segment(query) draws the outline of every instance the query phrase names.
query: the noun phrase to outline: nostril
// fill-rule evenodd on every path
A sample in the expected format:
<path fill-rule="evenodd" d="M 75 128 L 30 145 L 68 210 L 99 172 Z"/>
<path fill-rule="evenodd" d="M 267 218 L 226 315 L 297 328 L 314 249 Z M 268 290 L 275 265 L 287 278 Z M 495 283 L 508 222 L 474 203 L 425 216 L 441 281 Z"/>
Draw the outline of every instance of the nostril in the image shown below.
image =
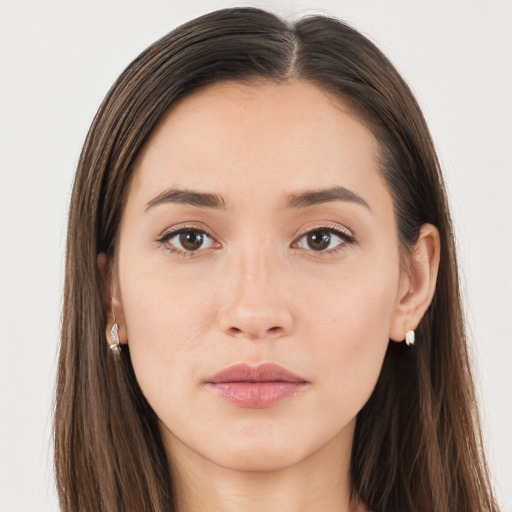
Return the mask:
<path fill-rule="evenodd" d="M 237 336 L 244 335 L 248 336 L 250 338 L 261 338 L 266 336 L 270 336 L 272 337 L 279 334 L 283 331 L 282 327 L 278 326 L 271 327 L 265 330 L 260 331 L 254 330 L 249 329 L 245 330 L 241 328 L 233 326 L 229 328 L 229 334 L 233 336 Z"/>

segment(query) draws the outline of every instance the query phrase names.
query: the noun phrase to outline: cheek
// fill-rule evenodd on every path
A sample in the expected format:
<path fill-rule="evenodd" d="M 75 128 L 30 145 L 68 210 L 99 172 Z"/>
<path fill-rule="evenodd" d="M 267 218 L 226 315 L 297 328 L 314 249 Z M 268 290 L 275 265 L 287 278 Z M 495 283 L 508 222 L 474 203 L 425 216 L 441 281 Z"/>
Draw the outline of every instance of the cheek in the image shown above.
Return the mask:
<path fill-rule="evenodd" d="M 163 393 L 168 396 L 176 392 L 187 380 L 200 360 L 211 327 L 212 315 L 210 298 L 204 287 L 192 285 L 189 282 L 162 275 L 161 271 L 149 270 L 143 273 L 127 266 L 120 278 L 123 284 L 122 291 L 123 310 L 132 362 L 137 379 L 141 388 L 146 396 L 159 396 Z"/>
<path fill-rule="evenodd" d="M 309 324 L 305 339 L 313 340 L 317 350 L 311 351 L 311 365 L 319 371 L 318 380 L 329 385 L 332 392 L 324 396 L 335 395 L 341 404 L 351 409 L 356 413 L 364 404 L 372 392 L 379 375 L 384 357 L 389 341 L 389 328 L 394 308 L 398 273 L 389 272 L 361 272 L 355 277 L 347 276 L 336 285 L 324 289 L 324 293 L 315 295 L 308 308 L 316 318 Z"/>

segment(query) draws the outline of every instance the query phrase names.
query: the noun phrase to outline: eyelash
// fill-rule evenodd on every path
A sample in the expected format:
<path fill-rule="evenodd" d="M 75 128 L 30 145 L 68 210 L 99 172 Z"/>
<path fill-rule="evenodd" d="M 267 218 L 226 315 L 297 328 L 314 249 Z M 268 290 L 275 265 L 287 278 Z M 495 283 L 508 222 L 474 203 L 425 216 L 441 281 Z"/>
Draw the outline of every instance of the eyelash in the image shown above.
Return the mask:
<path fill-rule="evenodd" d="M 195 251 L 184 251 L 172 246 L 168 243 L 170 239 L 174 238 L 182 233 L 191 232 L 200 233 L 208 238 L 213 240 L 214 237 L 209 233 L 203 229 L 200 229 L 194 226 L 187 226 L 185 225 L 173 230 L 166 232 L 160 237 L 155 241 L 158 243 L 165 246 L 165 249 L 174 254 L 178 256 L 185 257 L 194 257 L 201 250 Z"/>
<path fill-rule="evenodd" d="M 355 238 L 348 232 L 336 226 L 328 224 L 317 226 L 302 233 L 296 240 L 294 244 L 309 234 L 317 232 L 326 232 L 332 235 L 333 234 L 342 240 L 335 248 L 327 251 L 323 250 L 317 251 L 310 249 L 307 251 L 322 257 L 331 256 L 337 254 L 346 245 L 352 245 L 356 243 Z M 155 241 L 158 243 L 165 246 L 166 250 L 170 251 L 171 253 L 181 257 L 195 257 L 202 250 L 192 251 L 184 251 L 172 246 L 167 242 L 182 233 L 191 232 L 199 233 L 213 240 L 214 237 L 206 231 L 193 226 L 182 226 L 177 229 L 174 229 L 165 233 Z"/>
<path fill-rule="evenodd" d="M 334 249 L 317 251 L 310 249 L 306 250 L 314 256 L 324 257 L 333 256 L 340 252 L 347 245 L 354 245 L 356 242 L 355 238 L 347 231 L 337 226 L 330 224 L 325 224 L 317 226 L 302 233 L 297 239 L 296 243 L 309 234 L 317 232 L 326 232 L 337 237 L 342 240 Z"/>

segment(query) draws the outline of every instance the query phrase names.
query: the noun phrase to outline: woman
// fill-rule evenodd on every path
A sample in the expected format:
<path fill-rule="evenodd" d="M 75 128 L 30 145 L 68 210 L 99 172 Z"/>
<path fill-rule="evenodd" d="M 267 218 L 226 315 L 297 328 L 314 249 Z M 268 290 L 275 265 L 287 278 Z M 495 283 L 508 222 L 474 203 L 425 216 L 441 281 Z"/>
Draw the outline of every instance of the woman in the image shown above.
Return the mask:
<path fill-rule="evenodd" d="M 207 15 L 183 25 L 147 49 L 123 73 L 104 100 L 87 137 L 76 176 L 70 210 L 64 308 L 55 429 L 56 470 L 63 510 L 149 510 L 496 511 L 483 456 L 461 311 L 453 233 L 440 170 L 426 123 L 409 89 L 380 51 L 359 33 L 338 21 L 323 17 L 304 18 L 292 25 L 258 9 L 228 9 Z"/>

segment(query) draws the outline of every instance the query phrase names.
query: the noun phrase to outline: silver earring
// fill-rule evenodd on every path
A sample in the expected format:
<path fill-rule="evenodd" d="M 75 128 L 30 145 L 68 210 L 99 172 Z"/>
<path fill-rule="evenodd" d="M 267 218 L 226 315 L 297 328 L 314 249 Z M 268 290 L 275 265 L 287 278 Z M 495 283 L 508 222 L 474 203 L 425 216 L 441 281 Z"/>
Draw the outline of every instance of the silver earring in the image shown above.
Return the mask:
<path fill-rule="evenodd" d="M 406 332 L 405 337 L 405 342 L 407 345 L 408 346 L 414 345 L 415 341 L 415 334 L 414 330 L 410 330 Z"/>
<path fill-rule="evenodd" d="M 120 342 L 118 331 L 118 324 L 114 323 L 110 331 L 112 338 L 113 343 L 109 344 L 110 348 L 114 354 L 120 354 L 121 351 Z"/>

